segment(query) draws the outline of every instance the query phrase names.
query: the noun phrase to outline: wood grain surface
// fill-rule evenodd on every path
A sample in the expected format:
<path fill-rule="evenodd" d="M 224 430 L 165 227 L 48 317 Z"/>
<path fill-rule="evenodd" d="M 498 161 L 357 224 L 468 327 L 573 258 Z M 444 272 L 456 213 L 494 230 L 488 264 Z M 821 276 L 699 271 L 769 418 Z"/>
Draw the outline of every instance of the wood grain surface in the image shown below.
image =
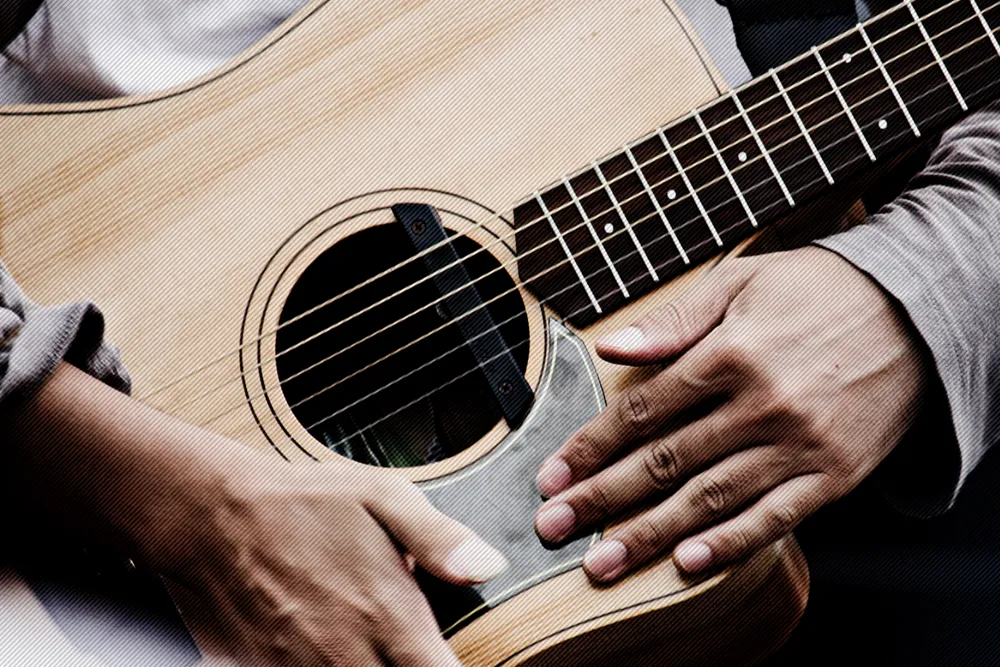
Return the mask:
<path fill-rule="evenodd" d="M 280 390 L 249 400 L 240 373 L 247 342 L 263 357 L 260 376 L 266 389 L 276 381 L 273 335 L 253 344 L 254 326 L 265 331 L 277 324 L 276 307 L 310 259 L 357 226 L 390 223 L 386 206 L 405 196 L 451 209 L 448 225 L 474 237 L 509 236 L 508 221 L 493 216 L 479 230 L 472 222 L 489 210 L 503 212 L 543 185 L 718 95 L 724 83 L 670 0 L 510 0 L 500 3 L 423 0 L 377 2 L 316 0 L 228 67 L 182 87 L 149 96 L 61 106 L 0 108 L 0 254 L 27 291 L 44 304 L 84 298 L 98 303 L 107 316 L 109 337 L 120 346 L 135 380 L 135 393 L 156 407 L 300 463 L 335 456 L 290 419 Z M 629 649 L 645 664 L 748 664 L 787 635 L 804 608 L 808 588 L 806 567 L 791 537 L 748 562 L 702 581 L 686 581 L 666 559 L 611 587 L 594 587 L 578 568 L 516 596 L 459 632 L 451 641 L 468 667 L 613 664 Z M 595 338 L 697 279 L 697 270 L 579 333 L 591 348 Z M 417 481 L 452 471 L 482 456 L 508 433 L 501 423 L 488 436 L 458 457 L 402 473 Z M 545 310 L 524 290 L 532 337 L 527 379 L 537 385 L 543 356 Z M 611 397 L 643 373 L 597 362 L 605 392 Z M 191 626 L 210 655 L 225 652 L 188 602 Z M 490 249 L 501 263 L 511 261 L 510 250 L 494 243 Z M 317 230 L 305 243 L 301 231 Z"/>

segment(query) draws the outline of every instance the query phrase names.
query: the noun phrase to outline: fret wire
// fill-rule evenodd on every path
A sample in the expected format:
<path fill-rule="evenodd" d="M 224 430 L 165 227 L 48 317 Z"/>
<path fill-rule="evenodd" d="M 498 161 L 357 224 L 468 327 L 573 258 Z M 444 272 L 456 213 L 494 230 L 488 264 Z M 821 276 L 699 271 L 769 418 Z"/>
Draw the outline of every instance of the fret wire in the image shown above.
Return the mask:
<path fill-rule="evenodd" d="M 906 0 L 906 4 L 918 27 L 922 35 L 924 40 L 929 47 L 932 53 L 947 81 L 958 101 L 963 111 L 968 111 L 968 106 L 951 75 L 949 70 L 944 62 L 926 29 L 911 0 Z"/>
<path fill-rule="evenodd" d="M 904 101 L 895 84 L 890 76 L 867 33 L 863 24 L 859 24 L 858 29 L 874 59 L 877 66 L 897 101 L 903 113 L 916 137 L 920 137 L 921 133 L 907 106 Z"/>
<path fill-rule="evenodd" d="M 601 307 L 575 259 L 553 218 L 551 213 L 542 198 L 540 192 L 536 191 L 535 198 L 539 204 L 544 215 L 576 274 L 594 308 L 597 313 L 602 313 Z"/>
<path fill-rule="evenodd" d="M 659 277 L 655 269 L 637 237 L 631 224 L 624 212 L 619 202 L 598 163 L 595 160 L 592 165 L 595 172 L 602 184 L 602 186 L 609 198 L 623 225 L 636 248 L 642 260 L 654 281 L 659 283 Z M 668 231 L 673 232 L 668 225 Z"/>
<path fill-rule="evenodd" d="M 353 406 L 353 404 L 339 410 L 333 414 L 329 415 L 314 423 L 305 428 L 307 430 L 311 430 L 328 420 L 333 418 L 341 414 L 346 410 Z M 410 405 L 426 397 L 426 395 L 420 397 L 408 404 L 397 409 L 388 415 L 383 416 L 374 422 L 368 425 L 364 428 L 370 428 L 376 424 L 386 419 L 392 415 L 404 409 Z M 582 308 L 571 312 L 564 316 L 564 320 L 567 320 L 584 311 Z M 453 382 L 475 371 L 475 369 L 472 369 L 463 373 L 456 378 L 449 382 Z M 366 429 L 360 429 L 362 430 L 351 434 L 341 440 L 346 440 L 359 434 Z M 440 356 L 434 359 L 433 359 L 428 362 L 424 366 L 435 361 L 440 358 Z M 409 375 L 417 371 L 421 370 L 422 367 L 409 372 Z M 519 346 L 524 344 L 527 340 L 521 342 L 516 344 L 515 347 Z M 376 392 L 372 392 L 374 393 L 359 400 L 364 400 L 368 398 Z M 511 319 L 509 319 L 502 322 L 498 324 L 502 325 Z M 398 378 L 392 382 L 397 382 L 403 378 Z M 542 304 L 546 303 L 548 299 L 543 299 Z M 848 162 L 852 162 L 856 160 L 856 157 L 855 160 L 851 160 Z M 325 389 L 329 389 L 333 387 L 328 387 Z M 313 397 L 310 397 L 305 400 L 308 400 Z M 735 225 L 730 228 L 731 229 L 735 227 Z M 380 392 L 381 390 L 375 390 Z M 773 206 L 774 204 L 770 205 Z"/>
<path fill-rule="evenodd" d="M 588 217 L 575 191 L 567 177 L 563 177 L 563 183 L 569 193 L 589 232 L 612 274 L 622 293 L 626 298 L 630 298 L 629 292 L 620 275 L 607 252 L 602 240 L 596 232 L 591 221 Z"/>
<path fill-rule="evenodd" d="M 724 173 L 746 213 L 753 227 L 757 227 L 758 225 L 755 215 L 750 208 L 723 157 L 719 151 L 716 144 L 707 129 L 699 113 L 695 111 L 693 116 L 702 132 L 707 139 L 708 143 Z"/>
<path fill-rule="evenodd" d="M 183 376 L 172 381 L 147 393 L 145 396 L 147 398 L 153 395 L 161 393 L 166 389 L 174 386 L 181 381 L 185 380 L 197 373 L 227 358 L 236 352 L 231 352 L 218 358 L 213 360 L 204 366 L 188 373 Z M 266 337 L 273 335 L 281 326 L 271 331 L 266 332 L 260 335 L 258 339 L 244 344 L 239 349 L 249 348 L 249 346 L 258 343 Z M 312 312 L 319 308 L 326 306 L 332 301 L 343 296 L 342 294 L 329 300 L 323 304 L 320 304 L 309 312 Z M 950 55 L 964 49 L 968 46 L 977 42 L 983 38 L 977 38 L 968 44 L 950 53 Z M 987 28 L 988 32 L 986 36 L 990 37 L 992 42 L 995 31 L 991 30 L 987 23 Z M 1000 3 L 995 3 L 986 9 L 988 10 L 1000 5 Z M 987 63 L 980 63 L 980 64 L 973 66 L 972 69 L 976 69 Z M 499 218 L 501 214 L 495 214 L 491 217 Z M 937 12 L 941 9 L 933 11 L 928 16 Z M 485 224 L 485 219 L 477 224 Z M 309 313 L 306 313 L 299 316 L 301 318 Z M 883 41 L 886 38 L 880 38 L 879 42 Z M 365 284 L 376 278 L 373 278 L 363 284 Z M 954 2 L 950 2 L 949 5 L 954 4 Z M 967 21 L 964 21 L 959 24 L 960 25 Z M 923 68 L 917 71 L 923 71 Z M 959 0 L 953 0 L 956 2 Z M 966 20 L 972 20 L 971 18 Z M 794 107 L 792 109 L 794 113 Z M 289 323 L 285 323 L 286 326 Z M 413 259 L 416 259 L 418 256 Z"/>
<path fill-rule="evenodd" d="M 721 238 L 718 233 L 696 191 L 693 187 L 674 150 L 665 135 L 661 126 L 656 131 L 664 145 L 684 183 L 690 193 L 692 198 L 709 229 L 718 247 L 723 245 Z"/>
<path fill-rule="evenodd" d="M 661 220 L 664 224 L 668 232 L 685 264 L 690 264 L 687 254 L 668 219 L 666 214 L 652 188 L 648 182 L 630 148 L 627 144 L 624 148 L 625 152 L 633 167 L 634 172 L 639 178 L 642 185 L 653 204 Z"/>
<path fill-rule="evenodd" d="M 835 81 L 831 73 L 817 47 L 813 46 L 811 50 L 819 63 L 829 82 L 845 113 L 861 141 L 872 162 L 876 162 L 877 158 L 857 121 L 851 109 Z"/>
<path fill-rule="evenodd" d="M 969 0 L 977 16 L 985 29 L 989 39 L 999 56 L 1000 54 L 1000 43 L 998 43 L 996 36 L 986 20 L 976 0 Z"/>
<path fill-rule="evenodd" d="M 792 104 L 785 88 L 777 77 L 775 72 L 772 68 L 771 73 L 780 89 L 781 95 L 785 100 L 788 105 L 793 117 L 800 126 L 800 128 L 805 128 L 804 123 L 801 122 L 801 117 L 793 103 Z M 875 45 L 881 43 L 892 37 L 900 34 L 913 24 L 901 27 L 888 34 L 881 37 L 875 41 Z M 825 175 L 829 174 L 827 179 L 832 185 L 834 182 L 833 177 L 827 165 L 822 161 L 822 157 L 818 153 L 818 151 L 814 151 L 818 158 Z M 637 144 L 654 136 L 660 133 L 659 128 L 631 142 L 632 145 Z M 813 78 L 818 76 L 822 76 L 828 73 L 821 71 L 810 75 L 792 85 L 792 89 L 796 87 L 800 84 Z M 811 54 L 811 50 L 803 54 L 791 59 L 786 64 L 782 66 L 783 68 L 794 63 L 802 60 Z M 943 10 L 943 9 L 960 1 L 961 0 L 951 0 L 947 4 L 930 12 L 927 16 L 931 16 Z M 812 148 L 815 144 L 808 132 L 803 132 L 808 143 L 810 143 Z M 890 62 L 895 59 L 913 51 L 917 47 L 913 47 L 891 59 Z M 753 80 L 739 87 L 734 90 L 741 90 L 749 86 L 759 80 Z M 765 102 L 775 99 L 775 95 L 754 105 L 752 108 L 756 108 Z M 821 99 L 827 95 L 838 92 L 835 85 L 834 90 L 821 96 L 816 99 Z M 834 43 L 842 39 L 844 35 L 840 35 L 829 42 Z M 577 175 L 586 170 L 586 166 L 575 172 L 570 175 Z M 900 5 L 885 13 L 893 12 L 903 8 Z M 876 20 L 885 14 L 881 14 L 873 17 L 868 23 Z M 948 32 L 958 26 L 954 26 L 943 31 L 942 34 Z M 698 137 L 695 137 L 680 144 L 685 145 Z M 859 55 L 863 53 L 865 49 L 857 51 L 854 55 Z M 987 8 L 990 9 L 1000 4 L 999 2 Z M 849 83 L 857 81 L 860 77 L 854 79 Z M 971 17 L 962 23 L 973 20 Z M 773 126 L 773 122 L 766 127 Z M 554 187 L 556 184 L 554 183 L 550 186 Z M 620 175 L 613 180 L 621 177 Z M 713 126 L 714 129 L 719 126 Z M 530 201 L 530 198 L 524 201 Z M 866 71 L 866 75 L 870 73 Z M 927 68 L 922 68 L 922 71 Z"/>
<path fill-rule="evenodd" d="M 572 316 L 579 313 L 584 309 L 580 308 L 566 316 L 567 319 Z M 223 415 L 216 415 L 218 416 L 212 418 L 210 421 L 215 421 L 213 420 L 217 419 L 227 413 L 223 413 Z M 693 224 L 696 220 L 697 219 L 693 219 L 691 220 L 684 224 Z M 698 247 L 702 245 L 708 241 L 704 241 L 700 243 L 695 247 Z M 848 160 L 848 165 L 852 162 L 856 161 L 856 157 L 855 159 Z M 980 64 L 974 67 L 973 69 L 977 68 L 983 65 L 985 63 L 980 63 Z M 561 291 L 565 291 L 569 287 L 565 287 L 560 290 Z M 776 204 L 774 203 L 773 203 L 766 208 L 768 208 L 772 207 Z M 737 226 L 733 225 L 735 226 L 729 228 L 729 229 L 733 229 Z M 261 395 L 266 395 L 267 391 L 265 390 L 264 394 Z M 939 112 L 939 113 L 934 115 L 941 115 L 939 114 L 943 112 Z M 668 263 L 673 260 L 668 260 L 667 264 Z M 634 282 L 634 278 L 633 280 L 629 282 Z M 326 388 L 329 389 L 333 387 L 331 387 Z M 308 398 L 304 400 L 309 400 Z M 321 390 L 321 391 L 325 391 L 326 389 L 325 390 Z M 981 39 L 983 38 L 979 38 L 977 39 Z"/>
<path fill-rule="evenodd" d="M 772 67 L 770 74 L 786 104 L 791 112 L 803 136 L 807 142 L 817 161 L 825 177 L 829 184 L 833 185 L 835 181 L 830 171 L 812 138 L 806 126 L 789 96 L 776 71 Z"/>
<path fill-rule="evenodd" d="M 731 96 L 753 137 L 760 151 L 781 189 L 791 207 L 795 207 L 795 202 L 793 197 L 787 186 L 776 167 L 757 130 L 748 115 L 743 105 L 739 99 L 735 91 L 732 91 Z"/>

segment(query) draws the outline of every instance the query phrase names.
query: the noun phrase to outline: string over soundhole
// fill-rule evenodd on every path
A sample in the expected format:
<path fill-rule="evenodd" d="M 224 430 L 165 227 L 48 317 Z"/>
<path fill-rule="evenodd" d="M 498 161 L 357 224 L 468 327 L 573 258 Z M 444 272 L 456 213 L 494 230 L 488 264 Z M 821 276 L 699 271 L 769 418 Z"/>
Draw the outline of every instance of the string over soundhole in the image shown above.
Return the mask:
<path fill-rule="evenodd" d="M 326 250 L 302 273 L 285 302 L 280 319 L 282 326 L 276 338 L 277 368 L 284 395 L 296 418 L 313 437 L 335 452 L 366 464 L 390 467 L 416 466 L 442 460 L 462 451 L 486 435 L 504 416 L 495 394 L 461 328 L 470 318 L 451 311 L 448 292 L 442 293 L 426 263 L 420 260 L 406 230 L 397 225 L 374 225 L 345 238 Z M 528 322 L 523 303 L 513 281 L 495 257 L 473 241 L 448 231 L 446 247 L 453 249 L 482 299 L 482 311 L 490 317 L 522 380 L 528 357 Z"/>

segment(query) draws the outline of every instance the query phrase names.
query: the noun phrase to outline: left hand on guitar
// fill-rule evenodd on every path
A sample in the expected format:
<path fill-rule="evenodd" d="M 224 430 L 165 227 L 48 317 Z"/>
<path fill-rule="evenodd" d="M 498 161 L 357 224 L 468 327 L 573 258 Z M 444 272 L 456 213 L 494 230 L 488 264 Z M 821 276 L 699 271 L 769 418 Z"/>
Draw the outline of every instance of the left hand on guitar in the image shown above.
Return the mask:
<path fill-rule="evenodd" d="M 786 535 L 805 517 L 851 490 L 885 458 L 910 426 L 926 386 L 927 364 L 904 320 L 881 289 L 836 254 L 810 247 L 789 252 L 727 261 L 682 297 L 653 311 L 635 325 L 603 339 L 596 348 L 604 359 L 628 365 L 666 364 L 661 372 L 619 395 L 604 412 L 577 433 L 543 464 L 538 476 L 539 490 L 549 499 L 536 514 L 536 531 L 545 541 L 556 542 L 642 509 L 589 549 L 583 564 L 594 580 L 611 581 L 672 549 L 676 565 L 691 574 L 733 562 Z"/>

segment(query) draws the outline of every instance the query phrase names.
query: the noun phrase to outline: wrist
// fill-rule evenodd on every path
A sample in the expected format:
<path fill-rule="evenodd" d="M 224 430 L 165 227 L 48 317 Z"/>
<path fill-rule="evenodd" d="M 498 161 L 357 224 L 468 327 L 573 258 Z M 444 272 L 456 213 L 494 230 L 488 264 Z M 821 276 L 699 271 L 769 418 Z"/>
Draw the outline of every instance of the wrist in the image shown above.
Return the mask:
<path fill-rule="evenodd" d="M 127 541 L 141 559 L 156 570 L 182 582 L 189 582 L 205 569 L 206 562 L 228 554 L 228 534 L 222 527 L 231 508 L 239 505 L 235 491 L 248 476 L 261 477 L 270 467 L 282 464 L 236 442 L 177 421 L 162 448 L 165 459 L 152 464 L 145 475 L 154 489 L 128 519 L 124 527 Z"/>
<path fill-rule="evenodd" d="M 240 444 L 153 410 L 113 390 L 76 369 L 63 364 L 36 395 L 7 415 L 7 450 L 15 493 L 75 534 L 107 541 L 165 574 L 183 579 L 210 540 L 215 515 L 236 475 L 247 476 L 248 469 L 281 464 Z"/>

